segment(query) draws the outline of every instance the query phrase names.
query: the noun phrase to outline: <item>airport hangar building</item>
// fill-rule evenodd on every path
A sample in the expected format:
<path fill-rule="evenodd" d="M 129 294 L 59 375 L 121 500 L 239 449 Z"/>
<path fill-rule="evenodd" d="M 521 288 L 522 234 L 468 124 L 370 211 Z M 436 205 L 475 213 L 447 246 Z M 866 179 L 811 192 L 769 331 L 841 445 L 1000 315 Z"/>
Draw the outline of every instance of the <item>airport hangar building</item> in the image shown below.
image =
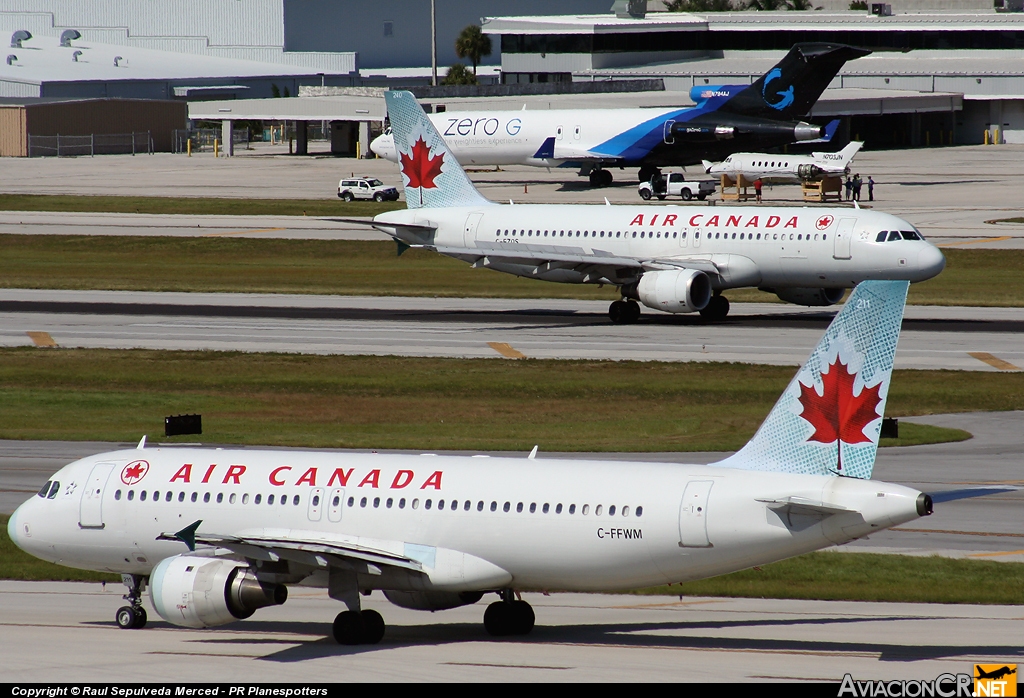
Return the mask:
<path fill-rule="evenodd" d="M 1010 142 L 1024 142 L 1024 14 L 980 9 L 914 12 L 881 17 L 852 11 L 780 12 L 566 14 L 608 5 L 607 0 L 559 0 L 547 4 L 529 0 L 516 8 L 526 11 L 559 11 L 564 14 L 482 18 L 483 30 L 494 38 L 502 89 L 479 89 L 464 97 L 423 97 L 430 105 L 446 109 L 577 108 L 620 106 L 686 106 L 691 86 L 751 82 L 770 68 L 794 42 L 839 41 L 876 49 L 875 54 L 847 64 L 811 113 L 818 122 L 845 116 L 841 137 L 866 139 L 870 147 L 982 143 L 986 134 Z M 366 102 L 374 92 L 341 87 L 422 85 L 429 72 L 429 36 L 424 44 L 424 16 L 402 11 L 408 4 L 385 0 L 371 8 L 358 3 L 290 0 L 169 0 L 145 11 L 129 0 L 0 0 L 0 29 L 38 33 L 0 63 L 0 96 L 20 99 L 114 97 L 188 101 L 190 117 L 230 122 L 243 119 L 287 120 L 298 124 L 328 120 L 357 134 L 364 155 L 370 124 L 380 124 L 381 109 Z M 456 31 L 471 14 L 506 7 L 491 0 L 438 0 L 440 65 L 448 62 L 443 31 Z M 664 85 L 664 91 L 601 95 L 560 94 L 572 83 L 651 79 Z M 274 88 L 316 96 L 287 100 L 267 100 Z M 59 37 L 70 30 L 80 35 L 61 47 Z M 529 94 L 543 82 L 546 95 Z M 973 0 L 942 0 L 966 7 Z"/>

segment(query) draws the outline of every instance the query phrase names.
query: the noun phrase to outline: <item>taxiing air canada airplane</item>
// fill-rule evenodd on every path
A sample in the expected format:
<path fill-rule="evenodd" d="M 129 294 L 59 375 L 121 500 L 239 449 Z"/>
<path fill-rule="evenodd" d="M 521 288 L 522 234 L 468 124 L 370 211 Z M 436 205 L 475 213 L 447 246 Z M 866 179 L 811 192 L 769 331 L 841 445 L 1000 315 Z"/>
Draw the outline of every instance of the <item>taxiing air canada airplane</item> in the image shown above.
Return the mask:
<path fill-rule="evenodd" d="M 761 153 L 734 153 L 721 162 L 715 163 L 704 160 L 703 166 L 706 173 L 716 175 L 726 175 L 736 179 L 740 174 L 752 181 L 758 178 L 774 181 L 800 181 L 819 180 L 826 176 L 842 176 L 850 173 L 850 164 L 864 142 L 853 141 L 838 152 L 813 152 L 810 156 Z"/>
<path fill-rule="evenodd" d="M 397 606 L 434 611 L 475 603 L 487 592 L 500 595 L 484 612 L 484 628 L 493 635 L 528 634 L 536 621 L 531 605 L 515 597 L 518 589 L 621 590 L 711 577 L 851 541 L 932 513 L 933 497 L 908 487 L 871 480 L 908 285 L 906 281 L 867 281 L 858 286 L 751 440 L 736 454 L 710 465 L 473 457 L 151 447 L 96 454 L 65 466 L 10 518 L 8 532 L 15 544 L 34 556 L 68 566 L 120 573 L 130 591 L 115 618 L 122 628 L 141 628 L 147 621 L 142 594 L 147 585 L 152 608 L 170 624 L 194 628 L 216 626 L 247 618 L 260 608 L 286 602 L 288 585 L 320 587 L 348 607 L 333 621 L 333 636 L 342 644 L 377 643 L 386 629 L 380 613 L 361 607 L 361 597 L 378 589 Z"/>
<path fill-rule="evenodd" d="M 802 120 L 846 61 L 867 55 L 871 51 L 838 44 L 799 43 L 770 71 L 750 85 L 706 85 L 692 88 L 690 95 L 695 107 L 666 109 L 646 108 L 620 109 L 446 112 L 429 117 L 462 165 L 503 165 L 520 164 L 542 167 L 580 167 L 580 175 L 589 175 L 592 186 L 607 186 L 613 182 L 609 167 L 639 167 L 639 181 L 648 181 L 662 166 L 696 164 L 703 159 L 718 160 L 738 150 L 766 149 L 797 142 L 831 138 L 839 121 L 821 127 Z M 381 157 L 399 162 L 393 132 L 386 132 L 371 142 L 371 150 Z"/>
<path fill-rule="evenodd" d="M 727 206 L 575 205 L 495 205 L 479 193 L 411 93 L 389 92 L 385 95 L 401 162 L 407 208 L 377 215 L 371 225 L 395 238 L 401 253 L 406 246 L 425 248 L 482 267 L 534 279 L 559 282 L 611 284 L 619 287 L 624 300 L 612 302 L 608 313 L 613 322 L 635 322 L 640 316 L 638 301 L 651 308 L 674 313 L 699 312 L 708 319 L 724 319 L 730 307 L 722 292 L 731 288 L 754 287 L 777 294 L 784 301 L 811 306 L 836 304 L 847 289 L 866 279 L 922 281 L 940 273 L 945 263 L 942 253 L 907 222 L 889 214 L 856 208 Z"/>

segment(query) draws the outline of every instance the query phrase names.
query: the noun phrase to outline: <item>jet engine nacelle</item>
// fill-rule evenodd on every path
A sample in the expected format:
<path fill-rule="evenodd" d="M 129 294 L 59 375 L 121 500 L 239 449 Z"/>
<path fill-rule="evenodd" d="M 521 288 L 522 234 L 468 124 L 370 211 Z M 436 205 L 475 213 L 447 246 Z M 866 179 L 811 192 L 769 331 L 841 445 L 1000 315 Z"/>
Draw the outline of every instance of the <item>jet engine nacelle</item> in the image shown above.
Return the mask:
<path fill-rule="evenodd" d="M 401 607 L 416 610 L 427 610 L 431 611 L 444 610 L 466 605 L 474 604 L 482 598 L 484 592 L 474 591 L 455 592 L 435 591 L 408 591 L 384 590 L 385 597 L 392 603 Z"/>
<path fill-rule="evenodd" d="M 825 137 L 825 127 L 803 122 L 791 122 L 760 120 L 733 116 L 728 124 L 681 122 L 674 123 L 671 128 L 672 136 L 682 142 L 693 143 L 708 143 L 740 137 L 753 137 L 788 142 L 813 140 Z"/>
<path fill-rule="evenodd" d="M 641 277 L 637 286 L 637 292 L 640 302 L 651 308 L 672 313 L 686 313 L 699 311 L 707 305 L 713 292 L 709 278 L 703 271 L 680 269 L 648 272 Z"/>
<path fill-rule="evenodd" d="M 804 288 L 796 287 L 776 289 L 776 295 L 782 300 L 790 303 L 807 306 L 828 306 L 833 305 L 841 301 L 846 289 L 838 288 L 827 289 L 823 288 Z"/>
<path fill-rule="evenodd" d="M 262 583 L 256 577 L 254 571 L 241 561 L 180 555 L 165 559 L 156 566 L 150 576 L 150 595 L 154 607 L 161 617 L 172 624 L 193 628 L 218 626 L 251 616 L 257 609 L 266 606 L 283 604 L 287 598 L 287 588 L 283 585 Z"/>

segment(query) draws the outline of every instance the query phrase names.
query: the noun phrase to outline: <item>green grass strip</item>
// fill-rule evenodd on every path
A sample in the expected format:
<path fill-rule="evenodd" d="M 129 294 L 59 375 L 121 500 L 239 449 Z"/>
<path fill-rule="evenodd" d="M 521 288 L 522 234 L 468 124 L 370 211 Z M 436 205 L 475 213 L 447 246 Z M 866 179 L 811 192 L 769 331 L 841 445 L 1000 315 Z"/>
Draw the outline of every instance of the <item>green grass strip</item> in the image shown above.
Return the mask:
<path fill-rule="evenodd" d="M 425 250 L 409 250 L 398 258 L 393 242 L 262 239 L 218 237 L 140 237 L 17 235 L 0 235 L 0 286 L 7 288 L 45 288 L 75 290 L 111 290 L 278 293 L 463 297 L 617 299 L 616 288 L 553 283 L 515 277 L 486 269 L 473 269 L 467 264 Z M 911 286 L 909 302 L 919 304 L 990 306 L 1019 306 L 1024 304 L 1024 250 L 966 250 L 946 249 L 947 268 L 938 278 Z M 749 288 L 726 292 L 732 301 L 774 301 L 776 296 Z"/>
<path fill-rule="evenodd" d="M 329 199 L 262 199 L 181 197 L 36 195 L 0 194 L 0 210 L 11 211 L 84 212 L 161 214 L 266 216 L 372 216 L 382 212 L 406 207 L 403 202 L 389 202 L 355 201 L 350 203 Z"/>
<path fill-rule="evenodd" d="M 793 375 L 794 368 L 740 364 L 433 358 L 80 349 L 40 349 L 27 347 L 0 349 L 0 438 L 136 441 L 144 434 L 157 439 L 167 414 L 202 413 L 205 442 L 294 446 L 527 451 L 537 444 L 546 451 L 698 451 L 738 449 L 751 437 Z M 971 374 L 969 381 L 953 371 L 897 371 L 889 395 L 889 415 L 1024 409 L 1024 374 Z M 966 439 L 966 432 L 902 423 L 901 438 L 892 444 Z"/>

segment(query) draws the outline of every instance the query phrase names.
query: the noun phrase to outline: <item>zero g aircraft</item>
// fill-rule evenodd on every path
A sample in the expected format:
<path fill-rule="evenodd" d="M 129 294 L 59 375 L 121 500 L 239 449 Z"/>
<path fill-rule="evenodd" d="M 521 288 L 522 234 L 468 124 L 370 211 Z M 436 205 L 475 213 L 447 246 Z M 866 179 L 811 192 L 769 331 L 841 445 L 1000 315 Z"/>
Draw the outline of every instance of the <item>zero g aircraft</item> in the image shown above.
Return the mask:
<path fill-rule="evenodd" d="M 933 497 L 908 487 L 871 480 L 908 285 L 905 281 L 867 281 L 858 286 L 749 443 L 737 453 L 713 465 L 561 460 L 523 459 L 146 446 L 91 456 L 65 466 L 9 519 L 9 535 L 18 546 L 34 556 L 68 566 L 121 573 L 129 592 L 115 619 L 122 628 L 142 628 L 147 618 L 142 595 L 147 585 L 152 608 L 170 624 L 194 628 L 216 626 L 247 618 L 260 608 L 286 602 L 288 585 L 319 586 L 348 607 L 333 621 L 333 636 L 342 644 L 377 643 L 386 629 L 380 613 L 361 607 L 361 597 L 378 590 L 400 607 L 435 611 L 478 602 L 486 592 L 499 594 L 483 614 L 485 629 L 494 636 L 530 633 L 536 619 L 530 605 L 516 597 L 517 589 L 618 590 L 706 578 L 841 544 L 932 513 Z"/>
<path fill-rule="evenodd" d="M 639 166 L 639 181 L 648 181 L 661 166 L 697 164 L 703 159 L 719 160 L 738 150 L 760 150 L 796 142 L 831 138 L 839 121 L 823 127 L 802 120 L 846 61 L 867 55 L 870 51 L 838 44 L 806 43 L 795 45 L 779 64 L 751 85 L 707 85 L 692 88 L 690 96 L 697 104 L 691 108 L 655 109 L 537 110 L 531 111 L 439 113 L 429 117 L 459 161 L 465 165 L 497 165 L 520 164 L 542 167 L 580 167 L 580 175 L 589 175 L 592 186 L 608 186 L 613 178 L 607 167 Z M 394 133 L 389 130 L 371 142 L 371 149 L 379 156 L 398 162 Z"/>
<path fill-rule="evenodd" d="M 754 287 L 777 294 L 784 301 L 811 306 L 837 304 L 845 290 L 867 279 L 923 281 L 940 273 L 946 260 L 910 223 L 883 212 L 853 208 L 602 205 L 497 205 L 480 195 L 410 92 L 385 93 L 405 184 L 407 209 L 378 214 L 371 225 L 396 239 L 400 253 L 407 246 L 421 247 L 483 267 L 528 278 L 557 282 L 610 284 L 619 287 L 624 300 L 612 302 L 608 313 L 613 322 L 633 323 L 641 316 L 638 301 L 651 308 L 674 313 L 699 312 L 708 319 L 724 319 L 730 307 L 722 292 L 731 288 Z"/>

